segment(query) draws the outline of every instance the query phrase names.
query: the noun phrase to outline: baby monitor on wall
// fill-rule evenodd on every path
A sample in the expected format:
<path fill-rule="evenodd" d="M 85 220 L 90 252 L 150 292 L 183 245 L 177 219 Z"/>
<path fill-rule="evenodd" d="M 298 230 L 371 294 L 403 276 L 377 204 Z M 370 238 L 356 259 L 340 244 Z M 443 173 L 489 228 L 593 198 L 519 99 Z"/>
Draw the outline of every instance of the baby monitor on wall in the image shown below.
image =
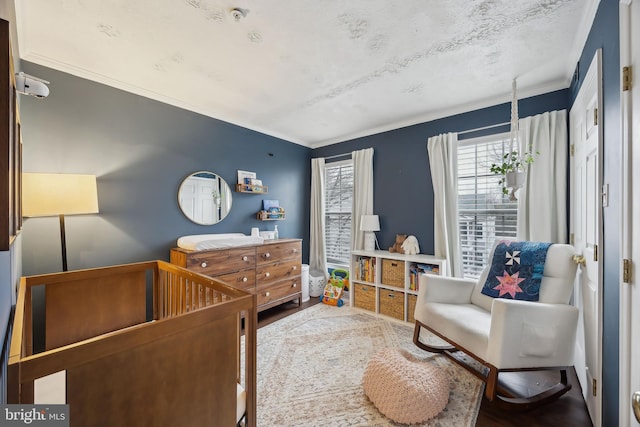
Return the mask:
<path fill-rule="evenodd" d="M 16 88 L 17 92 L 28 95 L 33 96 L 37 98 L 46 98 L 49 94 L 49 89 L 47 85 L 49 82 L 27 74 L 21 72 L 16 74 Z"/>

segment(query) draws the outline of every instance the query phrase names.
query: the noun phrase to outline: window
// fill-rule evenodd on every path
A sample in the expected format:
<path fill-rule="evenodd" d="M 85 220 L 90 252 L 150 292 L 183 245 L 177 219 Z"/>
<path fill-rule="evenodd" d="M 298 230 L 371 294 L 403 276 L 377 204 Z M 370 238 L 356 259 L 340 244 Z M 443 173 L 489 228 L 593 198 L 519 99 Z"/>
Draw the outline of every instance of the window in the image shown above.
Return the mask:
<path fill-rule="evenodd" d="M 352 160 L 325 164 L 325 232 L 327 263 L 337 265 L 349 265 L 350 255 L 351 218 L 353 186 L 353 165 Z"/>
<path fill-rule="evenodd" d="M 491 164 L 501 162 L 503 154 L 510 151 L 510 141 L 508 133 L 458 141 L 458 196 L 460 239 L 462 255 L 463 277 L 478 278 L 487 262 L 488 254 L 495 240 L 501 238 L 515 238 L 517 221 L 517 201 L 511 201 L 508 196 L 503 194 L 498 182 L 500 178 L 489 170 Z"/>

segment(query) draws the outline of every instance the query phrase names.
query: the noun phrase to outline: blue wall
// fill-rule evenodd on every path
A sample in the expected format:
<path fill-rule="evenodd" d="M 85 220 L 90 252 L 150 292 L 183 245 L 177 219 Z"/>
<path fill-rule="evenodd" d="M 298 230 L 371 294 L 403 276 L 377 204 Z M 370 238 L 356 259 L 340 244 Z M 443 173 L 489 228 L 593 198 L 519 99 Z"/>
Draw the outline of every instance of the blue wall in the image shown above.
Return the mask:
<path fill-rule="evenodd" d="M 298 237 L 308 241 L 309 225 L 310 149 L 237 126 L 60 72 L 22 61 L 23 71 L 50 81 L 51 95 L 43 100 L 22 96 L 23 155 L 25 172 L 91 173 L 97 176 L 100 215 L 66 216 L 67 246 L 69 270 L 155 259 L 168 260 L 170 251 L 179 236 L 190 234 L 232 232 L 250 233 L 251 227 L 271 230 L 277 222 L 281 237 Z M 183 179 L 194 171 L 209 170 L 217 173 L 234 188 L 238 169 L 254 171 L 269 189 L 268 195 L 253 195 L 233 192 L 233 205 L 230 213 L 220 224 L 203 226 L 190 222 L 182 213 L 177 202 L 177 191 Z M 30 275 L 62 270 L 58 218 L 26 218 L 23 231 L 23 274 Z M 258 221 L 255 217 L 263 198 L 279 199 L 288 217 L 283 221 Z M 308 258 L 304 244 L 303 257 Z"/>
<path fill-rule="evenodd" d="M 577 67 L 579 77 L 571 84 L 571 103 L 573 103 L 597 49 L 602 48 L 604 153 L 604 183 L 609 185 L 609 205 L 603 209 L 604 231 L 604 240 L 602 244 L 604 270 L 603 275 L 603 354 L 602 358 L 603 374 L 602 388 L 603 410 L 603 426 L 617 426 L 619 421 L 619 287 L 620 239 L 619 228 L 620 194 L 619 187 L 622 158 L 622 152 L 620 126 L 620 74 L 619 33 L 619 0 L 602 0 Z"/>
<path fill-rule="evenodd" d="M 374 212 L 380 216 L 381 231 L 377 233 L 381 249 L 386 249 L 393 244 L 396 234 L 411 234 L 416 236 L 420 244 L 421 253 L 434 254 L 433 209 L 433 190 L 427 152 L 427 139 L 432 136 L 448 132 L 458 132 L 506 122 L 510 121 L 510 103 L 500 105 L 410 126 L 386 132 L 316 149 L 313 152 L 313 157 L 327 157 L 369 147 L 374 147 Z M 519 100 L 519 117 L 530 116 L 548 111 L 568 109 L 569 93 L 566 89 L 547 94 Z"/>

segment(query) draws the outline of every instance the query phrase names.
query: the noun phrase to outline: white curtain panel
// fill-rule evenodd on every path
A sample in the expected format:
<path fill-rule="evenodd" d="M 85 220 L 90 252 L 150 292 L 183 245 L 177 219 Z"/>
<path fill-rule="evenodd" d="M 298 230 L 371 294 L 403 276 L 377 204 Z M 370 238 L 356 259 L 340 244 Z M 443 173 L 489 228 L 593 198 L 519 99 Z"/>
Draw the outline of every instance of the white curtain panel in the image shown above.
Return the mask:
<path fill-rule="evenodd" d="M 434 248 L 435 256 L 447 259 L 446 272 L 448 276 L 462 277 L 463 272 L 461 251 L 459 235 L 457 182 L 458 177 L 457 156 L 457 150 L 458 142 L 456 133 L 448 133 L 429 138 L 427 146 L 434 193 Z"/>
<path fill-rule="evenodd" d="M 548 112 L 519 120 L 521 134 L 520 149 L 529 149 L 534 153 L 535 161 L 527 169 L 525 184 L 517 193 L 518 201 L 518 213 L 517 236 L 518 240 L 527 240 L 557 243 L 566 243 L 567 235 L 567 163 L 568 153 L 567 114 L 566 110 Z"/>
<path fill-rule="evenodd" d="M 325 279 L 328 278 L 328 272 L 326 260 L 325 227 L 325 217 L 324 213 L 325 209 L 325 193 L 324 189 L 325 177 L 325 158 L 315 158 L 311 160 L 311 189 L 310 212 L 310 243 L 309 264 L 310 270 L 324 273 Z"/>
<path fill-rule="evenodd" d="M 353 165 L 354 169 L 353 198 L 351 225 L 351 246 L 352 250 L 360 250 L 364 248 L 364 232 L 360 230 L 361 216 L 373 214 L 373 162 L 374 148 L 369 148 L 352 152 Z"/>

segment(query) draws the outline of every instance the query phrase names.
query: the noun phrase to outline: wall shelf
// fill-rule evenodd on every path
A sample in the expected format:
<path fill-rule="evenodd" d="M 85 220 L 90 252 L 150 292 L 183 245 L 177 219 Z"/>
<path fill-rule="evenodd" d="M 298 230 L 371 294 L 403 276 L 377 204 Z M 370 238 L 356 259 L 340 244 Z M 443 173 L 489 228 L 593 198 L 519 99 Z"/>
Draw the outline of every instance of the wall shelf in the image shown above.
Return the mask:
<path fill-rule="evenodd" d="M 243 184 L 238 183 L 237 185 L 236 183 L 236 192 L 254 194 L 264 194 L 268 193 L 268 187 L 266 186 L 257 185 Z"/>
<path fill-rule="evenodd" d="M 284 220 L 285 218 L 285 214 L 284 212 L 278 213 L 269 213 L 265 211 L 260 211 L 256 214 L 256 218 L 263 221 L 278 220 Z"/>

